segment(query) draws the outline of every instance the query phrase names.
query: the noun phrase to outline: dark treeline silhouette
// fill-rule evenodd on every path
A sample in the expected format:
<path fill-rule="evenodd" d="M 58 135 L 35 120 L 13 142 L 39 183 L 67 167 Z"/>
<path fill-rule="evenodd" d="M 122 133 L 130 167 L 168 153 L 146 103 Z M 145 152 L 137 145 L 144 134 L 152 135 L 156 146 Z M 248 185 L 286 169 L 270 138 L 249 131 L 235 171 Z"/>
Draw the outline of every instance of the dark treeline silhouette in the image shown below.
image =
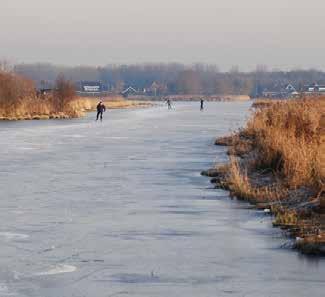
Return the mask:
<path fill-rule="evenodd" d="M 15 72 L 31 79 L 34 80 L 39 88 L 48 84 L 53 84 L 60 73 L 70 80 L 75 82 L 82 81 L 100 81 L 106 89 L 115 93 L 120 93 L 124 89 L 131 86 L 141 92 L 145 92 L 152 95 L 183 94 L 196 94 L 213 95 L 218 94 L 249 95 L 253 97 L 257 97 L 266 89 L 270 89 L 285 85 L 290 83 L 294 85 L 297 90 L 301 90 L 303 86 L 312 83 L 325 84 L 325 72 L 314 70 L 270 71 L 261 66 L 257 67 L 256 71 L 248 72 L 239 72 L 238 67 L 234 67 L 228 72 L 220 72 L 217 66 L 213 65 L 199 64 L 195 64 L 190 66 L 176 63 L 162 64 L 107 65 L 103 67 L 81 66 L 74 67 L 58 66 L 50 64 L 40 63 L 36 64 L 19 64 L 14 67 Z"/>

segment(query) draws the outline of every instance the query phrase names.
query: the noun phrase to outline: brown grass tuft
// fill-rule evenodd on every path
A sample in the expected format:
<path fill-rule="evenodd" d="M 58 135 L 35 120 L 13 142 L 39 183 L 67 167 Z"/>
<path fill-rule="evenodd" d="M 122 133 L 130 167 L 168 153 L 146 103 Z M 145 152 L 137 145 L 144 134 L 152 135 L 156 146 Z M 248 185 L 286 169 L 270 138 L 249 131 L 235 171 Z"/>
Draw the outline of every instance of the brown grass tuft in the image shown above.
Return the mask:
<path fill-rule="evenodd" d="M 270 169 L 279 177 L 285 179 L 288 186 L 294 188 L 305 185 L 319 188 L 321 176 L 320 165 L 320 139 L 319 124 L 322 112 L 324 112 L 324 106 L 323 102 L 324 98 L 318 99 L 302 99 L 282 102 L 278 102 L 265 109 L 261 109 L 256 111 L 253 117 L 248 123 L 246 129 L 247 133 L 253 136 L 258 158 L 256 164 L 259 168 Z"/>
<path fill-rule="evenodd" d="M 256 110 L 244 129 L 229 138 L 224 138 L 215 143 L 230 145 L 230 164 L 228 173 L 222 178 L 216 179 L 217 184 L 220 180 L 230 190 L 232 195 L 256 204 L 259 209 L 268 208 L 275 216 L 274 225 L 289 230 L 292 235 L 300 238 L 298 247 L 306 252 L 325 251 L 325 239 L 319 235 L 325 233 L 325 145 L 325 98 L 307 98 L 303 99 L 280 101 L 275 101 Z"/>
<path fill-rule="evenodd" d="M 41 97 L 37 95 L 35 86 L 32 81 L 13 73 L 7 72 L 0 72 L 0 119 L 6 120 L 31 119 L 65 118 L 78 116 L 81 113 L 69 103 L 75 99 L 75 93 L 74 88 L 71 82 L 67 81 L 62 77 L 58 77 L 54 93 L 52 94 Z"/>
<path fill-rule="evenodd" d="M 240 164 L 234 156 L 231 156 L 229 170 L 227 180 L 232 195 L 237 197 L 248 201 L 252 203 L 280 202 L 287 196 L 287 192 L 281 185 L 271 184 L 262 186 L 254 185 L 250 179 L 247 172 L 248 167 L 239 165 Z"/>

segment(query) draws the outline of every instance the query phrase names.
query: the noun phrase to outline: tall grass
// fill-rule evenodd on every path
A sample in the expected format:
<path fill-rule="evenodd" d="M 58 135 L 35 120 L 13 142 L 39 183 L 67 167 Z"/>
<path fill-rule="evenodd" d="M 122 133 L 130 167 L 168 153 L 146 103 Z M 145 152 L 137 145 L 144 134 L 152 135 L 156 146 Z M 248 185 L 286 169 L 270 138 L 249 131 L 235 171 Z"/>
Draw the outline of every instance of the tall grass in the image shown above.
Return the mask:
<path fill-rule="evenodd" d="M 287 186 L 294 188 L 301 186 L 319 187 L 322 178 L 320 156 L 320 119 L 322 114 L 324 114 L 324 102 L 325 98 L 317 99 L 300 99 L 289 101 L 275 103 L 266 108 L 258 109 L 248 123 L 244 132 L 254 140 L 254 146 L 257 151 L 256 167 L 271 170 L 274 174 L 284 180 Z"/>
<path fill-rule="evenodd" d="M 287 191 L 282 187 L 275 184 L 271 184 L 262 186 L 253 185 L 249 177 L 248 172 L 247 164 L 241 165 L 234 156 L 230 156 L 230 164 L 227 178 L 228 186 L 230 190 L 232 195 L 244 200 L 248 201 L 252 203 L 261 203 L 281 201 L 285 197 L 287 196 Z"/>
<path fill-rule="evenodd" d="M 14 73 L 1 71 L 0 74 L 0 117 L 4 119 L 26 119 L 48 117 L 72 117 L 78 115 L 78 111 L 74 109 L 70 103 L 75 97 L 75 92 L 72 83 L 66 80 L 62 76 L 58 77 L 55 89 L 53 93 L 49 95 L 40 97 L 37 94 L 35 86 L 32 81 Z"/>
<path fill-rule="evenodd" d="M 230 137 L 217 140 L 215 144 L 223 144 L 230 145 L 230 162 L 227 174 L 221 175 L 219 185 L 229 189 L 232 195 L 256 204 L 258 208 L 267 209 L 276 216 L 273 225 L 288 229 L 291 235 L 300 238 L 296 246 L 306 252 L 311 253 L 324 253 L 325 241 L 325 223 L 322 217 L 325 209 L 325 98 L 306 98 L 287 101 L 274 101 L 266 104 L 258 105 L 245 128 Z"/>
<path fill-rule="evenodd" d="M 6 72 L 0 72 L 0 109 L 2 114 L 9 114 L 18 109 L 24 99 L 29 98 L 27 99 L 35 98 L 36 96 L 35 88 L 33 82 L 15 74 Z"/>

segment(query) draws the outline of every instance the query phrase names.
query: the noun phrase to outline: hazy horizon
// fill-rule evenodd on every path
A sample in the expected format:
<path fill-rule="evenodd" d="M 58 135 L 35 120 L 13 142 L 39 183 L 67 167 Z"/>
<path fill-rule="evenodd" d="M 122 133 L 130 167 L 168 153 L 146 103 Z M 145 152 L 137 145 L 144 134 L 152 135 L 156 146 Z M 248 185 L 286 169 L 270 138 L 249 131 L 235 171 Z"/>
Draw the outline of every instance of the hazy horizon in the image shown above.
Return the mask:
<path fill-rule="evenodd" d="M 300 3 L 293 0 L 250 0 L 242 1 L 216 0 L 202 0 L 194 3 L 184 0 L 167 0 L 163 1 L 147 0 L 128 1 L 94 0 L 85 4 L 75 0 L 65 1 L 31 0 L 24 2 L 16 0 L 0 0 L 1 7 L 0 16 L 0 38 L 1 42 L 0 59 L 5 58 L 17 63 L 28 63 L 45 62 L 67 66 L 148 63 L 164 63 L 177 62 L 187 64 L 199 62 L 218 65 L 222 71 L 227 70 L 237 64 L 241 71 L 250 71 L 260 64 L 266 65 L 271 69 L 307 69 L 312 68 L 325 70 L 325 62 L 322 58 L 325 47 L 325 42 L 321 37 L 325 31 L 325 23 L 323 19 L 325 8 L 325 2 L 318 0 Z"/>

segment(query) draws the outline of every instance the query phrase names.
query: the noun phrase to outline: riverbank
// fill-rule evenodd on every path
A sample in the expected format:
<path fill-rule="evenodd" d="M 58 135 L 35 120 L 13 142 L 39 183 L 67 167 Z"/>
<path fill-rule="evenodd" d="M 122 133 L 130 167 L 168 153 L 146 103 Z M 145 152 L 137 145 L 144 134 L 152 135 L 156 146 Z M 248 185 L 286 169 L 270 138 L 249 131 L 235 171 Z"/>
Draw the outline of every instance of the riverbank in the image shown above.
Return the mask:
<path fill-rule="evenodd" d="M 101 98 L 104 104 L 107 109 L 118 109 L 137 108 L 153 106 L 150 102 L 138 100 L 130 100 L 130 101 L 121 96 L 110 96 L 112 97 L 107 97 Z M 71 103 L 71 107 L 75 110 L 82 112 L 96 111 L 96 107 L 98 103 L 99 99 L 98 98 L 90 97 L 78 97 L 77 99 L 72 101 Z"/>
<path fill-rule="evenodd" d="M 8 112 L 4 112 L 0 110 L 0 120 L 6 120 L 10 121 L 19 120 L 36 120 L 59 119 L 66 119 L 82 117 L 88 112 L 95 111 L 98 103 L 98 99 L 89 97 L 78 97 L 68 102 L 63 112 L 59 112 L 52 108 L 52 103 L 50 99 L 31 98 L 27 98 L 20 103 L 17 107 Z M 151 103 L 140 101 L 129 101 L 119 96 L 111 97 L 103 98 L 103 101 L 107 109 L 116 109 L 139 108 L 147 107 L 152 105 Z"/>
<path fill-rule="evenodd" d="M 95 110 L 99 99 L 91 97 L 77 97 L 74 84 L 71 81 L 67 80 L 61 75 L 59 75 L 52 90 L 36 91 L 35 83 L 31 80 L 12 72 L 8 72 L 0 71 L 0 120 L 34 120 L 57 119 L 65 119 L 81 117 L 88 111 Z M 100 99 L 104 101 L 107 109 L 143 107 L 151 104 L 147 102 L 133 101 L 127 101 L 121 96 L 110 96 Z"/>
<path fill-rule="evenodd" d="M 169 99 L 173 101 L 186 102 L 197 101 L 201 101 L 199 100 L 204 99 L 205 101 L 218 102 L 243 102 L 251 100 L 251 98 L 247 95 L 226 95 L 228 94 L 220 95 L 212 95 L 192 94 L 180 94 L 176 95 L 156 96 L 151 96 L 135 95 L 129 96 L 128 99 L 133 100 L 157 101 L 160 101 Z"/>
<path fill-rule="evenodd" d="M 274 215 L 274 226 L 280 227 L 295 239 L 293 245 L 304 253 L 315 254 L 325 254 L 325 218 L 324 165 L 322 159 L 325 153 L 324 147 L 325 123 L 324 117 L 325 105 L 324 98 L 317 99 L 298 99 L 257 106 L 246 126 L 239 131 L 227 137 L 217 138 L 216 145 L 228 145 L 229 164 L 218 164 L 213 168 L 201 174 L 211 177 L 217 188 L 229 189 L 231 196 L 250 202 L 266 213 Z"/>

